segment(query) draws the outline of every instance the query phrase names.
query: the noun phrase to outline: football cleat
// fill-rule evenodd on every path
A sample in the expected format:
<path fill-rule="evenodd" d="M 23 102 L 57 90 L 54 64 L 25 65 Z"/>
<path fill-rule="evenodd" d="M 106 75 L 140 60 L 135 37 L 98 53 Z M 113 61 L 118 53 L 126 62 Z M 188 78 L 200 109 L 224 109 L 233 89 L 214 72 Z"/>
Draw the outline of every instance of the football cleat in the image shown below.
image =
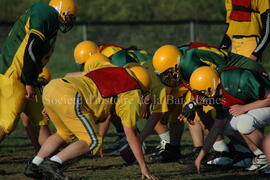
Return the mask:
<path fill-rule="evenodd" d="M 246 158 L 239 160 L 239 161 L 234 163 L 233 166 L 235 167 L 242 168 L 246 168 L 250 166 L 252 162 L 252 158 Z"/>
<path fill-rule="evenodd" d="M 259 173 L 263 175 L 270 175 L 270 166 L 268 166 L 264 168 L 260 170 L 259 169 Z"/>
<path fill-rule="evenodd" d="M 165 147 L 165 149 L 164 151 L 160 151 L 160 153 L 153 155 L 152 154 L 149 158 L 149 161 L 153 163 L 162 163 L 173 162 L 177 162 L 180 158 L 181 157 L 180 150 L 180 146 L 175 146 L 168 143 L 167 143 Z"/>
<path fill-rule="evenodd" d="M 156 156 L 163 152 L 165 149 L 165 147 L 168 142 L 169 141 L 163 140 L 161 140 L 159 145 L 155 147 L 155 152 L 150 155 L 152 156 Z"/>
<path fill-rule="evenodd" d="M 58 180 L 68 180 L 69 178 L 64 176 L 61 170 L 61 164 L 58 163 L 50 160 L 48 159 L 46 160 L 44 160 L 39 166 L 41 173 L 42 171 L 43 176 L 47 178 L 47 179 Z"/>
<path fill-rule="evenodd" d="M 154 148 L 158 151 L 157 152 L 165 150 L 165 147 L 168 142 L 169 141 L 163 140 L 161 140 L 159 145 Z"/>
<path fill-rule="evenodd" d="M 247 168 L 245 168 L 245 170 L 250 171 L 254 171 L 263 169 L 267 167 L 267 160 L 265 155 L 263 154 L 261 154 L 253 158 L 251 165 Z"/>
<path fill-rule="evenodd" d="M 24 171 L 24 175 L 28 177 L 40 179 L 38 178 L 42 178 L 42 174 L 39 168 L 40 167 L 34 164 L 30 161 L 29 161 Z"/>
<path fill-rule="evenodd" d="M 206 163 L 207 165 L 220 166 L 227 166 L 232 164 L 234 160 L 231 153 L 223 151 L 224 152 L 219 152 L 215 151 L 213 158 L 212 156 L 210 161 L 209 159 Z"/>
<path fill-rule="evenodd" d="M 254 156 L 252 153 L 245 153 L 237 151 L 236 151 L 232 154 L 234 154 L 234 159 L 233 166 L 235 167 L 242 168 L 246 168 L 250 166 L 252 162 L 252 160 Z"/>

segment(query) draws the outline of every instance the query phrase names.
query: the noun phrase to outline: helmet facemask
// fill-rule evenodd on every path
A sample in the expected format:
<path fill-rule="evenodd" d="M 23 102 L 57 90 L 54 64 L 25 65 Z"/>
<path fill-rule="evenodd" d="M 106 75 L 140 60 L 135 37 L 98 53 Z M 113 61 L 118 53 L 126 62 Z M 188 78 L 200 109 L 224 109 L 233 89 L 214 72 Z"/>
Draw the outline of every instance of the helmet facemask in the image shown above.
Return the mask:
<path fill-rule="evenodd" d="M 169 87 L 176 87 L 180 85 L 181 83 L 181 79 L 180 72 L 179 72 L 177 64 L 176 63 L 175 67 L 169 68 L 163 72 L 162 73 L 158 73 L 158 75 L 162 83 Z"/>
<path fill-rule="evenodd" d="M 77 6 L 74 0 L 50 0 L 49 5 L 55 9 L 58 13 L 59 19 L 59 28 L 61 32 L 65 33 L 72 29 L 73 26 L 76 19 L 77 10 Z"/>
<path fill-rule="evenodd" d="M 210 87 L 206 90 L 192 90 L 192 94 L 194 94 L 196 98 L 197 99 L 195 99 L 198 104 L 205 105 L 217 105 L 215 104 L 219 103 L 220 97 L 219 93 L 218 93 L 221 88 L 221 84 L 217 84 L 219 85 L 215 88 L 217 89 L 211 89 Z"/>
<path fill-rule="evenodd" d="M 71 30 L 73 27 L 76 20 L 76 16 L 72 14 L 70 14 L 67 12 L 63 12 L 60 17 L 59 26 L 60 31 L 63 33 L 65 33 Z"/>

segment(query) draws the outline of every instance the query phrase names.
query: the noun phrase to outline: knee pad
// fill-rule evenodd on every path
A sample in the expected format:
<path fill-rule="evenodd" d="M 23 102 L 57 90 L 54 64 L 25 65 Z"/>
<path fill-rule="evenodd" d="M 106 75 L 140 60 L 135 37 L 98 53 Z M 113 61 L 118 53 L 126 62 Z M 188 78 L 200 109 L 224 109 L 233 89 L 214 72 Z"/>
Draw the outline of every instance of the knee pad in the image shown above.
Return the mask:
<path fill-rule="evenodd" d="M 246 114 L 244 114 L 239 116 L 236 118 L 240 118 L 239 119 L 237 123 L 237 130 L 242 134 L 248 134 L 254 131 L 255 129 L 254 124 L 255 118 L 253 116 Z"/>

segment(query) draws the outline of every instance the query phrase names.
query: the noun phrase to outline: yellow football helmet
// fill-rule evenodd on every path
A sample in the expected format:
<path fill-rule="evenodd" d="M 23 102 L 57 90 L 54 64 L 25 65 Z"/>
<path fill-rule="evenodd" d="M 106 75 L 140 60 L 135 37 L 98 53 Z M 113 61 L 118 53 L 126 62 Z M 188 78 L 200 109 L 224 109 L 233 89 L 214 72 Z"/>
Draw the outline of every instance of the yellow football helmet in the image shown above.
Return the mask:
<path fill-rule="evenodd" d="M 195 70 L 192 74 L 190 78 L 190 86 L 192 90 L 192 91 L 197 92 L 209 97 L 213 97 L 215 95 L 216 91 L 217 88 L 220 83 L 220 79 L 218 74 L 215 70 L 208 66 L 204 66 Z"/>
<path fill-rule="evenodd" d="M 84 65 L 84 70 L 87 70 L 89 65 L 95 61 L 99 61 L 110 62 L 110 60 L 104 55 L 100 53 L 96 53 L 93 55 L 88 57 Z"/>
<path fill-rule="evenodd" d="M 160 74 L 169 69 L 170 68 L 175 68 L 176 65 L 178 65 L 182 56 L 181 52 L 180 52 L 176 46 L 170 45 L 163 45 L 165 46 L 161 46 L 154 54 L 153 59 L 153 65 L 156 72 Z"/>
<path fill-rule="evenodd" d="M 180 52 L 176 46 L 170 45 L 165 45 L 161 47 L 154 53 L 153 60 L 153 66 L 160 79 L 162 83 L 169 87 L 176 87 L 180 85 L 181 83 L 180 73 L 178 67 L 178 65 L 182 56 L 181 52 Z"/>
<path fill-rule="evenodd" d="M 74 52 L 74 57 L 75 61 L 79 64 L 81 64 L 85 63 L 88 57 L 94 54 L 99 52 L 99 49 L 97 45 L 92 41 L 83 41 L 81 42 L 75 47 Z"/>
<path fill-rule="evenodd" d="M 136 78 L 140 85 L 141 89 L 145 91 L 149 91 L 151 88 L 152 80 L 151 82 L 151 77 L 148 71 L 143 67 L 138 64 L 134 63 L 130 63 L 133 65 L 129 66 L 130 65 L 124 66 L 128 68 L 136 77 Z"/>
<path fill-rule="evenodd" d="M 61 18 L 60 23 L 60 30 L 64 33 L 68 32 L 73 26 L 76 18 L 77 12 L 77 6 L 74 0 L 51 0 L 49 3 L 49 5 L 55 8 L 58 12 Z"/>
<path fill-rule="evenodd" d="M 117 45 L 111 44 L 104 44 L 106 45 L 102 45 L 98 48 L 100 49 L 100 53 L 104 54 L 105 56 L 109 58 L 114 54 L 123 49 L 123 48 Z"/>

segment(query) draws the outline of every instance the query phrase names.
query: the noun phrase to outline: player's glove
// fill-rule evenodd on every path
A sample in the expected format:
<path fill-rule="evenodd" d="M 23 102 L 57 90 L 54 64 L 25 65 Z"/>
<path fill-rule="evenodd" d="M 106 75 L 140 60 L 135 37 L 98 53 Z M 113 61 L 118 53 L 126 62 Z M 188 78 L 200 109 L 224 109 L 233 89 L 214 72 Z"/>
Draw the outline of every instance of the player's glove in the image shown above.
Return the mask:
<path fill-rule="evenodd" d="M 183 109 L 182 116 L 184 116 L 189 122 L 194 120 L 196 111 L 198 108 L 198 106 L 196 102 L 194 101 L 189 102 L 187 105 L 185 105 Z"/>

